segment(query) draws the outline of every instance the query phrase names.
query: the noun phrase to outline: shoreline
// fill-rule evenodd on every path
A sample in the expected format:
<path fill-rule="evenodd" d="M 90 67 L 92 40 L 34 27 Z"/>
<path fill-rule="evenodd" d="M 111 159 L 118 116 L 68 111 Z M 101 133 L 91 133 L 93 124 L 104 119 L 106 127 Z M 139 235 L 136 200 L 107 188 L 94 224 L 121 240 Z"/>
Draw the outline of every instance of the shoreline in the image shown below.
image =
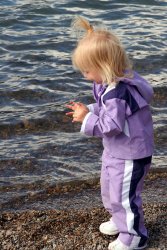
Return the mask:
<path fill-rule="evenodd" d="M 101 201 L 100 188 L 100 175 L 95 175 L 88 178 L 77 179 L 70 181 L 57 183 L 57 185 L 49 186 L 42 191 L 32 191 L 28 192 L 26 196 L 19 197 L 15 196 L 14 198 L 7 202 L 2 203 L 0 207 L 1 212 L 15 212 L 31 210 L 51 210 L 55 209 L 61 210 L 70 208 L 75 210 L 75 208 L 80 209 L 87 207 L 89 208 L 103 206 Z M 165 200 L 165 183 L 167 179 L 167 172 L 166 168 L 156 169 L 152 168 L 149 172 L 145 180 L 144 185 L 144 190 L 142 194 L 144 203 L 151 199 L 151 202 L 159 202 L 159 200 L 166 202 L 167 198 Z M 167 194 L 167 188 L 166 191 Z"/>

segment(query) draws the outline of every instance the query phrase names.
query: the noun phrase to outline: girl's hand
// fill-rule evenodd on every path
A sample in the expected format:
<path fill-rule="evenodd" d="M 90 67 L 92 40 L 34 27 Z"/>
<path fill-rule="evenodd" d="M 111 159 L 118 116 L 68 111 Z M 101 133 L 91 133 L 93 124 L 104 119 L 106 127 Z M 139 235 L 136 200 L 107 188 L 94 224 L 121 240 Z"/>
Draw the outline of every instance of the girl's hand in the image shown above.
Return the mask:
<path fill-rule="evenodd" d="M 67 105 L 65 106 L 73 111 L 66 113 L 67 116 L 72 116 L 73 118 L 72 122 L 80 122 L 82 123 L 86 115 L 89 111 L 89 110 L 86 105 L 82 104 L 84 103 L 75 102 L 71 102 Z"/>

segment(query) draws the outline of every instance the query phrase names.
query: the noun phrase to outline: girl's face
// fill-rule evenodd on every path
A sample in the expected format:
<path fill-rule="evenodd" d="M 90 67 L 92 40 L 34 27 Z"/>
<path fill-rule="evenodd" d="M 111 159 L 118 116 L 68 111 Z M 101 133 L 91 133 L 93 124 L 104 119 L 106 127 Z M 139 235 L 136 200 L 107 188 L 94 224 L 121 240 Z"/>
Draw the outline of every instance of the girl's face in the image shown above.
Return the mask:
<path fill-rule="evenodd" d="M 99 84 L 102 84 L 102 80 L 100 75 L 96 72 L 92 70 L 90 70 L 82 72 L 83 75 L 87 80 L 94 81 Z"/>

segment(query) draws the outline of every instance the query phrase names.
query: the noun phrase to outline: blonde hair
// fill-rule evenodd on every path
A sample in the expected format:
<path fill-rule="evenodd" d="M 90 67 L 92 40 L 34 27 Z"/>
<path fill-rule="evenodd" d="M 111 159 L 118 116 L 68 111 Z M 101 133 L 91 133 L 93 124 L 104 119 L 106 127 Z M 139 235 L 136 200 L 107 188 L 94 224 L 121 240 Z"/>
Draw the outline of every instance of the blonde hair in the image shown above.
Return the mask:
<path fill-rule="evenodd" d="M 104 29 L 99 29 L 95 30 L 93 26 L 85 19 L 82 17 L 78 17 L 73 21 L 72 25 L 74 29 L 78 31 L 82 30 L 86 31 L 82 37 L 79 41 L 77 46 L 73 52 L 72 57 L 72 62 L 74 67 L 82 72 L 91 70 L 98 71 L 98 73 L 101 77 L 103 83 L 109 84 L 114 81 L 117 82 L 118 78 L 127 77 L 127 74 L 124 72 L 130 72 L 132 67 L 128 57 L 120 41 L 117 36 L 110 32 Z"/>

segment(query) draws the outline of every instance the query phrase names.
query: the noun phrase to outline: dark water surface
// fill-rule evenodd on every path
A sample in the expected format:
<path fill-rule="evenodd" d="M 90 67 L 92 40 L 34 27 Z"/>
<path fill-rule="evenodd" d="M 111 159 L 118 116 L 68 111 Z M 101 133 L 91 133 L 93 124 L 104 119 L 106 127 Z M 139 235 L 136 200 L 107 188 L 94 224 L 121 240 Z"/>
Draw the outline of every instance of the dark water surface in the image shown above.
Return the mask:
<path fill-rule="evenodd" d="M 100 159 L 102 148 L 100 140 L 86 137 L 80 134 L 80 126 L 72 124 L 70 119 L 66 117 L 64 105 L 70 100 L 82 101 L 88 104 L 92 102 L 91 84 L 83 79 L 81 75 L 72 69 L 70 55 L 76 43 L 75 37 L 71 36 L 70 22 L 75 15 L 83 15 L 95 24 L 100 25 L 102 21 L 108 28 L 112 28 L 120 37 L 134 63 L 135 69 L 151 82 L 155 92 L 155 96 L 152 105 L 152 110 L 154 122 L 156 147 L 153 162 L 153 167 L 166 168 L 167 164 L 167 101 L 166 97 L 167 91 L 166 81 L 167 77 L 167 56 L 166 52 L 167 28 L 167 0 L 129 1 L 104 0 L 84 1 L 64 0 L 60 1 L 50 0 L 0 0 L 0 63 L 1 67 L 0 76 L 0 185 L 0 201 L 3 210 L 14 209 L 20 209 L 39 208 L 37 201 L 41 200 L 44 208 L 54 208 L 54 202 L 50 204 L 47 199 L 43 200 L 42 196 L 50 186 L 53 192 L 58 184 L 71 181 L 75 183 L 76 179 L 89 180 L 100 173 Z"/>

